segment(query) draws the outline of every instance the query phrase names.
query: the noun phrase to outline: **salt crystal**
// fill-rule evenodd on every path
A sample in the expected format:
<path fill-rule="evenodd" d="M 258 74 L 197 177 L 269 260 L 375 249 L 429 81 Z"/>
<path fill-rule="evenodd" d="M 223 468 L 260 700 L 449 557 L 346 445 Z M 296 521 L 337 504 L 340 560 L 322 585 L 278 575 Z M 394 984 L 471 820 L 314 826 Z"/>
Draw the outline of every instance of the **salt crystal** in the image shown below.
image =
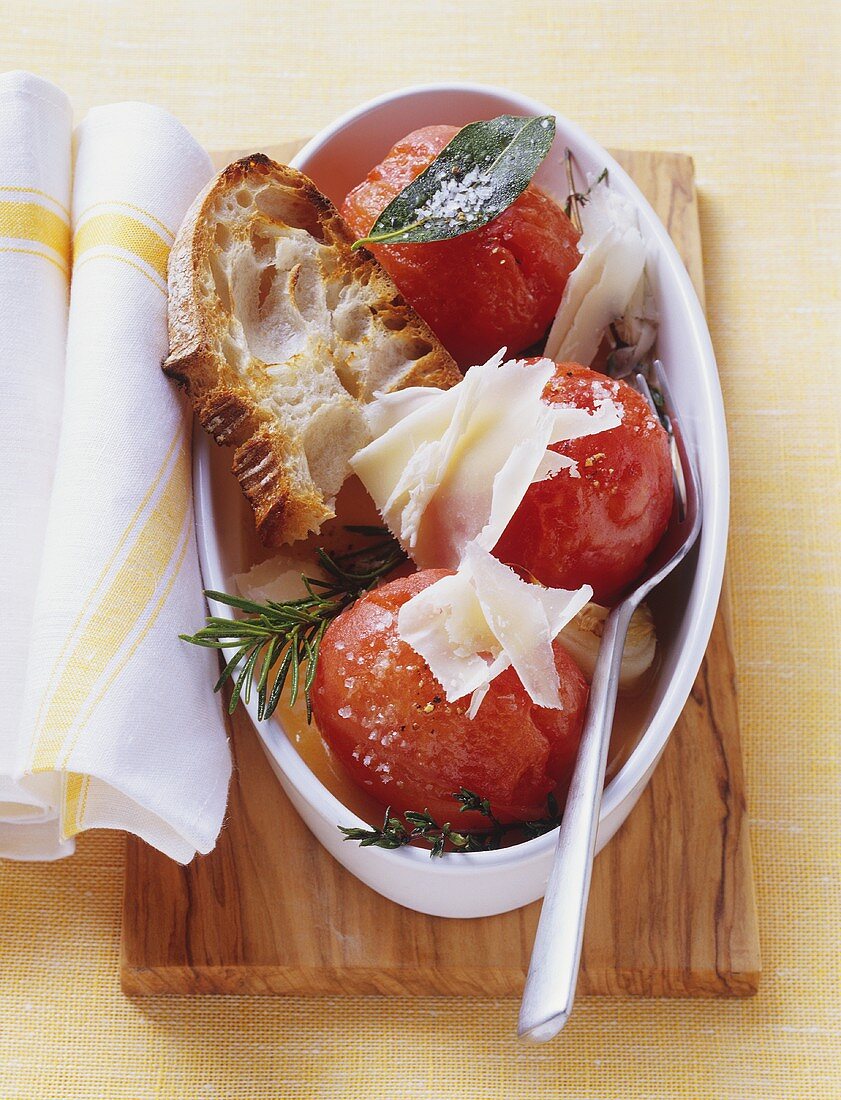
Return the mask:
<path fill-rule="evenodd" d="M 474 165 L 461 180 L 452 177 L 443 180 L 433 194 L 416 212 L 416 220 L 442 219 L 448 220 L 451 227 L 457 227 L 461 219 L 474 220 L 477 213 L 481 213 L 485 203 L 493 194 L 493 184 L 492 177 Z"/>

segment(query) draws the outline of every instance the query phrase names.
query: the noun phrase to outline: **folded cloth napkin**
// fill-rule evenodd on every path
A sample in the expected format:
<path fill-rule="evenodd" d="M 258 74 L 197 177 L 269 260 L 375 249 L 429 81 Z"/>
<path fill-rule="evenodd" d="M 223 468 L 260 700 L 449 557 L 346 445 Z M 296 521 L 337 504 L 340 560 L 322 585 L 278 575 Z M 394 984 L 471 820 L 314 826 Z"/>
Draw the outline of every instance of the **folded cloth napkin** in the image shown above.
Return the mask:
<path fill-rule="evenodd" d="M 0 852 L 12 851 L 21 858 L 50 859 L 72 851 L 72 844 L 60 837 L 58 826 L 61 785 L 55 774 L 15 779 L 22 701 L 35 594 L 42 557 L 50 493 L 54 475 L 60 425 L 69 293 L 72 112 L 67 98 L 53 85 L 24 72 L 0 74 L 0 408 L 4 414 L 0 461 L 0 557 L 4 574 L 3 645 L 0 673 Z"/>
<path fill-rule="evenodd" d="M 230 758 L 219 701 L 209 689 L 218 670 L 215 654 L 181 643 L 178 634 L 201 626 L 205 612 L 194 536 L 190 468 L 190 419 L 181 399 L 159 369 L 166 350 L 166 263 L 174 234 L 190 203 L 212 173 L 209 159 L 182 126 L 162 110 L 128 102 L 92 110 L 76 132 L 72 204 L 73 256 L 61 437 L 32 627 L 21 735 L 17 747 L 17 774 L 61 778 L 60 833 L 66 839 L 91 826 L 129 829 L 180 862 L 212 848 L 222 822 L 230 773 Z M 17 854 L 7 840 L 5 854 Z"/>

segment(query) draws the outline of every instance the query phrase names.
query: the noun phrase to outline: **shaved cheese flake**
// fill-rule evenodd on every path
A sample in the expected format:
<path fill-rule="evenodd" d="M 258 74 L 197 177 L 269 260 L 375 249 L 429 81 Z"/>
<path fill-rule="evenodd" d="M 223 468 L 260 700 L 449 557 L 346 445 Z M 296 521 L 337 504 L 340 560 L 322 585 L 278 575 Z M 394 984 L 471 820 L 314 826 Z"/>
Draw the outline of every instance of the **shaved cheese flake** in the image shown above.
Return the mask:
<path fill-rule="evenodd" d="M 511 662 L 501 661 L 502 648 L 489 626 L 468 573 L 459 571 L 436 582 L 413 597 L 400 608 L 398 615 L 398 635 L 424 659 L 442 686 L 448 700 L 455 701 L 478 690 Z"/>
<path fill-rule="evenodd" d="M 490 629 L 513 666 L 530 698 L 538 705 L 560 710 L 559 681 L 551 642 L 592 597 L 592 587 L 584 586 L 577 591 L 548 588 L 522 580 L 517 573 L 474 543 L 467 547 L 464 563 L 470 572 L 472 584 Z"/>
<path fill-rule="evenodd" d="M 482 703 L 490 688 L 490 682 L 487 682 L 478 688 L 472 693 L 470 703 L 466 712 L 466 717 L 470 720 L 474 719 Z"/>
<path fill-rule="evenodd" d="M 476 536 L 476 541 L 487 550 L 492 550 L 501 537 L 517 509 L 542 462 L 548 453 L 547 449 L 551 436 L 551 423 L 549 418 L 542 418 L 535 424 L 532 438 L 522 440 L 512 448 L 508 458 L 496 474 L 492 484 L 490 498 L 490 510 L 487 521 Z"/>
<path fill-rule="evenodd" d="M 588 585 L 575 592 L 548 588 L 526 582 L 474 541 L 467 546 L 458 571 L 427 587 L 402 606 L 398 614 L 398 635 L 422 656 L 442 686 L 449 702 L 471 695 L 468 717 L 475 716 L 492 680 L 509 666 L 513 666 L 530 698 L 539 706 L 555 709 L 562 708 L 552 642 L 593 595 Z"/>
<path fill-rule="evenodd" d="M 639 230 L 632 229 L 621 233 L 613 229 L 582 261 L 570 277 L 567 288 L 580 270 L 577 309 L 572 300 L 562 301 L 546 346 L 558 361 L 573 361 L 588 366 L 595 356 L 606 328 L 625 312 L 643 273 L 645 261 L 645 249 Z"/>
<path fill-rule="evenodd" d="M 590 249 L 612 229 L 625 230 L 638 228 L 638 219 L 635 205 L 620 193 L 609 186 L 606 178 L 598 183 L 592 174 L 588 176 L 589 187 L 588 200 L 581 215 L 583 232 L 579 242 L 580 250 L 585 251 Z"/>
<path fill-rule="evenodd" d="M 593 383 L 593 392 L 597 399 L 593 412 L 570 405 L 549 406 L 552 417 L 552 428 L 549 441 L 550 444 L 574 440 L 606 431 L 616 427 L 622 422 L 624 407 L 614 402 L 614 394 L 610 387 L 617 388 L 615 383 L 607 379 Z"/>
<path fill-rule="evenodd" d="M 638 295 L 645 269 L 646 247 L 638 226 L 636 211 L 632 203 L 603 183 L 592 186 L 582 217 L 584 230 L 578 246 L 583 255 L 568 281 L 546 344 L 546 354 L 559 361 L 574 361 L 587 366 L 592 362 L 607 327 L 626 313 L 632 300 Z"/>
<path fill-rule="evenodd" d="M 502 351 L 485 364 L 471 368 L 464 380 L 448 391 L 435 391 L 426 399 L 413 395 L 406 401 L 407 415 L 393 419 L 400 402 L 390 400 L 384 412 L 372 414 L 371 423 L 385 425 L 385 432 L 353 457 L 351 464 L 389 526 L 418 565 L 457 568 L 467 545 L 476 538 L 488 550 L 493 548 L 518 507 L 542 463 L 550 444 L 608 430 L 620 423 L 620 412 L 607 393 L 594 412 L 570 407 L 554 407 L 542 402 L 542 393 L 555 368 L 553 362 L 545 358 L 528 365 L 520 361 L 501 362 Z"/>
<path fill-rule="evenodd" d="M 442 435 L 451 421 L 459 395 L 457 385 L 419 406 L 352 457 L 350 465 L 367 489 L 384 518 L 394 532 L 399 538 L 401 505 L 408 503 L 408 491 L 403 501 L 395 501 L 391 509 L 392 515 L 387 514 L 386 507 L 392 497 L 400 479 L 416 452 L 425 453 Z"/>
<path fill-rule="evenodd" d="M 552 478 L 564 470 L 568 470 L 570 478 L 581 478 L 576 460 L 548 449 L 532 479 L 531 484 L 536 484 Z"/>
<path fill-rule="evenodd" d="M 372 438 L 378 438 L 400 421 L 423 406 L 431 399 L 446 392 L 437 387 L 415 386 L 389 393 L 375 392 L 373 401 L 364 406 L 363 412 Z"/>
<path fill-rule="evenodd" d="M 233 575 L 239 594 L 247 599 L 262 603 L 269 601 L 284 602 L 307 596 L 307 590 L 301 575 L 319 578 L 323 576 L 322 571 L 312 561 L 311 556 L 301 553 L 282 553 L 253 566 L 247 572 Z"/>

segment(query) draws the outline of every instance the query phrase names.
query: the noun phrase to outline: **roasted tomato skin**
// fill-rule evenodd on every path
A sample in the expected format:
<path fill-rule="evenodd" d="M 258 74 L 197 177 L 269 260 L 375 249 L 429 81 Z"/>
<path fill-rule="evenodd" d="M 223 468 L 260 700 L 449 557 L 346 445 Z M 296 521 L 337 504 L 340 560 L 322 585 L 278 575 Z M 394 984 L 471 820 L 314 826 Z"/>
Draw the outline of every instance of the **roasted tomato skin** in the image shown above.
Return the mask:
<path fill-rule="evenodd" d="M 560 363 L 544 392 L 544 401 L 591 409 L 599 399 L 609 395 L 622 410 L 622 424 L 609 431 L 552 446 L 552 450 L 576 460 L 579 477 L 572 477 L 565 471 L 530 487 L 493 552 L 502 562 L 522 569 L 546 586 L 572 589 L 592 584 L 595 601 L 608 605 L 640 574 L 649 555 L 656 548 L 668 524 L 673 502 L 673 486 L 667 434 L 650 411 L 642 396 L 624 382 L 614 380 L 574 363 Z"/>
<path fill-rule="evenodd" d="M 577 231 L 558 204 L 538 188 L 531 184 L 515 203 L 485 226 L 452 239 L 438 242 L 373 247 L 377 259 L 388 270 L 403 295 L 428 323 L 463 369 L 485 361 L 502 346 L 513 356 L 543 337 L 557 310 L 567 280 L 580 259 Z M 346 198 L 341 211 L 356 235 L 364 237 L 387 204 L 430 163 L 459 130 L 451 126 L 430 126 L 406 135 Z"/>
<path fill-rule="evenodd" d="M 478 813 L 460 813 L 452 795 L 463 786 L 488 799 L 500 820 L 526 820 L 545 816 L 548 793 L 565 791 L 579 742 L 589 687 L 577 665 L 559 644 L 554 647 L 564 711 L 535 707 L 511 668 L 495 678 L 474 720 L 465 717 L 468 698 L 452 704 L 422 658 L 397 635 L 397 611 L 409 598 L 449 572 L 445 570 L 426 570 L 382 585 L 353 604 L 331 623 L 323 639 L 312 693 L 313 715 L 323 738 L 351 777 L 381 803 L 398 812 L 427 809 L 437 819 L 473 829 L 488 824 Z"/>

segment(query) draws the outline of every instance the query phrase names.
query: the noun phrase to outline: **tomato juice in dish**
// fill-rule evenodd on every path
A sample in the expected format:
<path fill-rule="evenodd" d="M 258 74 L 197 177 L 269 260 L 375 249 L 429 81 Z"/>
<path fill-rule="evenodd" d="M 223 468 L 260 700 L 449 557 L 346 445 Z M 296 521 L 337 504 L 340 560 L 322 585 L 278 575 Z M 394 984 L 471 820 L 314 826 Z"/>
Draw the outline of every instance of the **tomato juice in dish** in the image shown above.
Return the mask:
<path fill-rule="evenodd" d="M 363 104 L 330 123 L 294 157 L 292 163 L 338 206 L 403 134 L 442 122 L 459 125 L 500 116 L 552 116 L 556 126 L 556 140 L 534 181 L 563 205 L 570 190 L 566 147 L 574 156 L 575 189 L 583 192 L 607 167 L 611 192 L 633 208 L 651 265 L 651 288 L 660 318 L 655 349 L 678 403 L 692 413 L 682 426 L 687 448 L 702 468 L 701 494 L 705 520 L 698 550 L 650 602 L 658 637 L 657 657 L 637 695 L 622 688 L 596 849 L 601 851 L 625 820 L 650 779 L 692 687 L 708 641 L 720 591 L 726 546 L 729 481 L 725 421 L 715 360 L 703 312 L 682 259 L 656 212 L 618 161 L 582 130 L 548 106 L 501 88 L 461 83 L 404 88 Z M 475 918 L 514 909 L 541 897 L 552 862 L 556 837 L 550 833 L 520 843 L 521 837 L 506 838 L 501 851 L 484 850 L 429 860 L 429 851 L 410 846 L 392 850 L 349 843 L 337 825 L 358 827 L 382 821 L 383 809 L 331 762 L 316 730 L 307 724 L 301 699 L 289 714 L 284 700 L 271 721 L 262 716 L 255 695 L 244 702 L 269 761 L 284 791 L 315 837 L 344 868 L 386 898 L 420 912 L 448 918 Z M 230 457 L 200 433 L 194 440 L 197 534 L 203 577 L 209 589 L 246 595 L 239 578 L 266 562 L 266 551 L 257 545 L 252 517 L 229 470 Z M 219 601 L 211 601 L 211 612 L 230 621 L 239 615 Z M 636 670 L 648 659 L 645 645 L 640 645 Z M 684 220 L 680 205 L 672 212 L 679 230 Z M 356 514 L 340 507 L 338 514 L 352 522 Z M 544 351 L 538 344 L 528 354 Z"/>
<path fill-rule="evenodd" d="M 578 210 L 590 193 L 571 198 L 576 224 L 556 201 L 529 183 L 501 212 L 474 228 L 420 242 L 368 245 L 468 375 L 453 391 L 426 391 L 402 409 L 394 400 L 370 421 L 375 442 L 351 462 L 392 531 L 421 571 L 386 577 L 345 609 L 320 633 L 317 663 L 307 679 L 309 720 L 302 723 L 295 707 L 280 704 L 284 725 L 303 757 L 370 822 L 387 805 L 393 813 L 421 811 L 443 821 L 451 817 L 457 792 L 472 792 L 492 807 L 492 821 L 525 823 L 539 818 L 546 805 L 562 804 L 576 756 L 588 695 L 587 679 L 562 635 L 551 642 L 589 598 L 608 606 L 641 572 L 663 534 L 673 508 L 668 438 L 655 413 L 634 388 L 576 363 L 515 355 L 540 342 L 578 293 L 586 316 L 598 317 L 603 284 L 615 298 L 629 270 L 640 288 L 634 293 L 641 309 L 644 271 L 635 234 L 623 273 L 604 258 L 613 228 L 581 234 Z M 345 198 L 343 214 L 357 236 L 375 241 L 381 213 L 427 170 L 435 170 L 459 132 L 455 127 L 429 126 L 401 139 Z M 508 516 L 491 539 L 488 524 L 470 527 L 471 507 L 482 508 L 481 493 L 451 455 L 472 445 L 490 454 L 508 445 L 510 454 L 487 478 L 492 482 L 490 516 Z M 504 413 L 482 406 L 482 393 L 465 396 L 481 373 L 483 383 L 499 385 L 499 406 L 518 400 L 518 376 L 525 388 L 541 375 L 528 416 L 533 419 L 533 431 L 546 442 L 530 445 L 531 419 L 520 436 L 500 437 Z M 624 691 L 610 767 L 619 765 L 646 709 L 643 677 Z M 473 193 L 458 195 L 460 185 L 438 168 L 438 208 L 445 209 L 451 225 L 470 220 L 483 185 L 478 168 L 463 177 L 477 180 Z M 397 434 L 398 469 L 387 492 L 367 454 L 389 461 L 389 437 Z M 529 483 L 517 480 L 513 454 L 544 453 Z M 481 829 L 488 812 L 462 806 L 462 829 Z M 499 484 L 512 496 L 506 513 L 496 497 Z M 627 211 L 617 208 L 617 227 L 630 232 Z M 432 470 L 405 483 L 413 464 Z M 573 334 L 573 346 L 600 345 Z M 611 210 L 599 193 L 600 219 Z M 539 666 L 553 683 L 540 686 Z M 475 665 L 489 669 L 485 683 Z"/>

